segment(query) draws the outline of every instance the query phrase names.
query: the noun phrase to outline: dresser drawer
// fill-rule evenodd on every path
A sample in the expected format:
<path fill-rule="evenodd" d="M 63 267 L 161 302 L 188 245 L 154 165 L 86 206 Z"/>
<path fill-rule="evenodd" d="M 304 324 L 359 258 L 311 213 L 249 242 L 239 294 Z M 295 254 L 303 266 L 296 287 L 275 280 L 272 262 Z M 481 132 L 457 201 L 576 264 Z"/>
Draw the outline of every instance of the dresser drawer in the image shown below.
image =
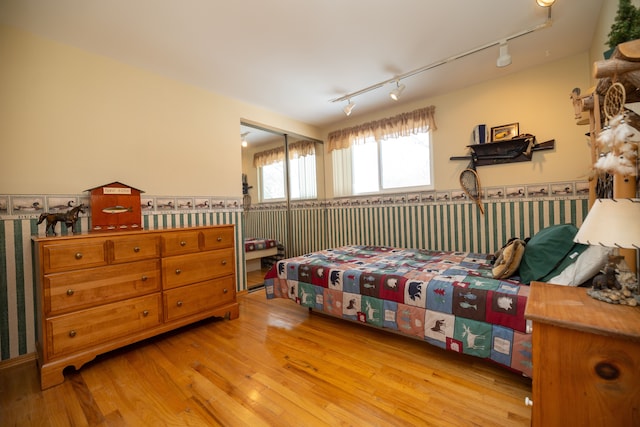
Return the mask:
<path fill-rule="evenodd" d="M 160 240 L 158 236 L 139 236 L 137 237 L 115 237 L 110 239 L 113 245 L 113 263 L 120 263 L 160 257 Z"/>
<path fill-rule="evenodd" d="M 207 281 L 192 285 L 170 290 L 164 292 L 164 305 L 165 321 L 169 321 L 206 311 L 221 305 L 234 301 L 235 295 L 235 282 L 233 276 Z"/>
<path fill-rule="evenodd" d="M 162 256 L 170 256 L 196 252 L 200 251 L 199 244 L 199 231 L 195 230 L 189 230 L 185 231 L 175 231 L 166 233 L 162 237 Z"/>
<path fill-rule="evenodd" d="M 47 317 L 95 305 L 108 303 L 161 290 L 160 265 L 160 260 L 148 260 L 122 265 L 117 265 L 79 270 L 63 273 L 53 273 L 44 276 L 44 310 Z"/>
<path fill-rule="evenodd" d="M 235 270 L 234 263 L 234 249 L 223 249 L 219 250 L 170 257 L 162 259 L 162 272 L 163 288 L 166 289 L 172 288 L 206 280 L 221 276 L 233 274 Z"/>
<path fill-rule="evenodd" d="M 70 270 L 82 268 L 101 266 L 107 264 L 106 238 L 88 241 L 76 241 L 63 244 L 45 244 L 43 247 L 43 268 L 45 273 Z"/>
<path fill-rule="evenodd" d="M 233 247 L 234 241 L 234 227 L 220 227 L 218 228 L 214 228 L 206 229 L 202 231 L 203 239 L 203 249 L 206 250 L 228 248 Z"/>
<path fill-rule="evenodd" d="M 54 358 L 120 337 L 135 333 L 159 325 L 162 321 L 161 295 L 157 293 L 146 296 L 126 300 L 47 319 L 46 324 L 49 357 Z"/>

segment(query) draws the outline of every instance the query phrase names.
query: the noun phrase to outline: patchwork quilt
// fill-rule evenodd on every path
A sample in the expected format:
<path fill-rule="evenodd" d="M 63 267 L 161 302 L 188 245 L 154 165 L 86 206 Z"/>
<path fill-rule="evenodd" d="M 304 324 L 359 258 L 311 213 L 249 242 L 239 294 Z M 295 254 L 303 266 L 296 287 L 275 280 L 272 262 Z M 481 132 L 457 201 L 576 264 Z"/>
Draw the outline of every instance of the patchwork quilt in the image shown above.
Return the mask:
<path fill-rule="evenodd" d="M 244 242 L 245 246 L 245 250 L 246 252 L 262 250 L 277 247 L 277 241 L 272 239 L 258 238 L 245 238 Z"/>
<path fill-rule="evenodd" d="M 374 246 L 345 246 L 278 261 L 264 278 L 267 298 L 288 298 L 303 306 L 331 315 L 402 333 L 428 342 L 444 349 L 489 360 L 531 377 L 531 334 L 524 313 L 530 287 L 514 281 L 493 279 L 490 255 L 461 252 L 449 252 Z"/>

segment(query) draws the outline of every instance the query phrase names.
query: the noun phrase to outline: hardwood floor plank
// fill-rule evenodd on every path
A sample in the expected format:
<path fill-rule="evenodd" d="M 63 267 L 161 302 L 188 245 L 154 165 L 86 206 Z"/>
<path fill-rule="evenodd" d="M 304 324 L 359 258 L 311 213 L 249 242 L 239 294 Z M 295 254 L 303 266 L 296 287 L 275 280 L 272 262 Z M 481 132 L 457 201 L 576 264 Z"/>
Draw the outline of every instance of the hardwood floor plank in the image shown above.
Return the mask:
<path fill-rule="evenodd" d="M 65 425 L 128 426 L 384 426 L 430 425 L 435 426 L 529 426 L 531 411 L 522 402 L 531 392 L 531 380 L 475 358 L 446 352 L 425 342 L 309 311 L 287 300 L 267 300 L 263 291 L 239 295 L 240 317 L 234 320 L 207 320 L 100 356 L 76 372 L 66 372 L 64 384 L 40 392 L 35 362 L 0 371 L 0 425 L 61 426 Z"/>

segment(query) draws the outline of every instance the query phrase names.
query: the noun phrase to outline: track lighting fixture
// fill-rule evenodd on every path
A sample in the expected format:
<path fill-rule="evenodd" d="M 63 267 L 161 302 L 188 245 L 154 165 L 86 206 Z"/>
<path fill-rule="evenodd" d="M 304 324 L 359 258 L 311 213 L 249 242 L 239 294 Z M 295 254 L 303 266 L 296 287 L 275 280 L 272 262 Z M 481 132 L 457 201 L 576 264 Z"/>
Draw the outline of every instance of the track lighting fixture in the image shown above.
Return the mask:
<path fill-rule="evenodd" d="M 508 47 L 507 42 L 508 41 L 504 40 L 500 42 L 499 53 L 500 51 L 499 56 L 496 63 L 497 67 L 505 67 L 511 64 L 512 60 L 511 56 L 508 51 Z"/>
<path fill-rule="evenodd" d="M 399 79 L 396 82 L 396 89 L 392 90 L 389 95 L 392 100 L 397 101 L 399 100 L 401 94 L 405 88 L 405 85 L 399 83 Z"/>
<path fill-rule="evenodd" d="M 243 147 L 247 147 L 248 143 L 246 136 L 251 132 L 249 131 L 241 134 L 241 146 Z"/>
<path fill-rule="evenodd" d="M 355 105 L 351 102 L 351 98 L 367 93 L 380 88 L 384 86 L 395 82 L 397 87 L 389 94 L 392 99 L 397 100 L 400 94 L 404 89 L 405 85 L 399 83 L 399 81 L 427 71 L 473 54 L 496 46 L 500 46 L 500 55 L 496 63 L 497 67 L 504 67 L 511 64 L 511 57 L 508 51 L 507 42 L 512 40 L 543 29 L 551 27 L 553 22 L 551 18 L 551 7 L 555 2 L 555 0 L 536 0 L 537 4 L 542 7 L 548 8 L 548 15 L 546 21 L 533 27 L 528 28 L 499 40 L 493 41 L 472 49 L 443 59 L 413 70 L 402 74 L 398 74 L 394 77 L 330 100 L 330 102 L 337 102 L 348 101 L 348 105 L 343 108 L 344 113 L 349 116 Z"/>
<path fill-rule="evenodd" d="M 356 104 L 351 102 L 350 98 L 348 101 L 348 103 L 343 109 L 343 110 L 346 115 L 346 116 L 350 116 L 351 113 Z"/>

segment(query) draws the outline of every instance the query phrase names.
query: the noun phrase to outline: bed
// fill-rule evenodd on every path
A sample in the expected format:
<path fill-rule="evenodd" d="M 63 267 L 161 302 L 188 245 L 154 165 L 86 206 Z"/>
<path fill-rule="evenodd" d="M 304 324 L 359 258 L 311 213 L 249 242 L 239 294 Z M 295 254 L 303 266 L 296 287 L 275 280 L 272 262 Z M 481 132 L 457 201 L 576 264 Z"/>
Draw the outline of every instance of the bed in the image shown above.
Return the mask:
<path fill-rule="evenodd" d="M 517 275 L 503 280 L 494 278 L 492 261 L 495 254 L 484 254 L 375 246 L 350 245 L 311 253 L 278 261 L 265 276 L 265 288 L 267 299 L 288 298 L 305 307 L 330 315 L 388 330 L 420 339 L 446 350 L 486 359 L 516 372 L 531 376 L 532 371 L 530 326 L 524 315 L 529 289 Z M 521 261 L 527 263 L 528 282 L 556 277 L 583 256 L 584 249 L 571 241 L 577 230 L 574 226 L 553 226 L 553 233 L 540 233 L 528 242 L 532 249 L 528 255 L 524 254 Z M 560 234 L 565 243 L 559 245 L 557 238 Z M 553 255 L 560 260 L 550 260 L 550 251 Z M 549 234 L 554 234 L 556 239 L 549 239 Z"/>
<path fill-rule="evenodd" d="M 273 239 L 248 237 L 244 241 L 246 266 L 246 271 L 248 272 L 261 270 L 262 266 L 262 258 L 269 257 L 273 257 L 278 255 L 278 242 Z"/>

